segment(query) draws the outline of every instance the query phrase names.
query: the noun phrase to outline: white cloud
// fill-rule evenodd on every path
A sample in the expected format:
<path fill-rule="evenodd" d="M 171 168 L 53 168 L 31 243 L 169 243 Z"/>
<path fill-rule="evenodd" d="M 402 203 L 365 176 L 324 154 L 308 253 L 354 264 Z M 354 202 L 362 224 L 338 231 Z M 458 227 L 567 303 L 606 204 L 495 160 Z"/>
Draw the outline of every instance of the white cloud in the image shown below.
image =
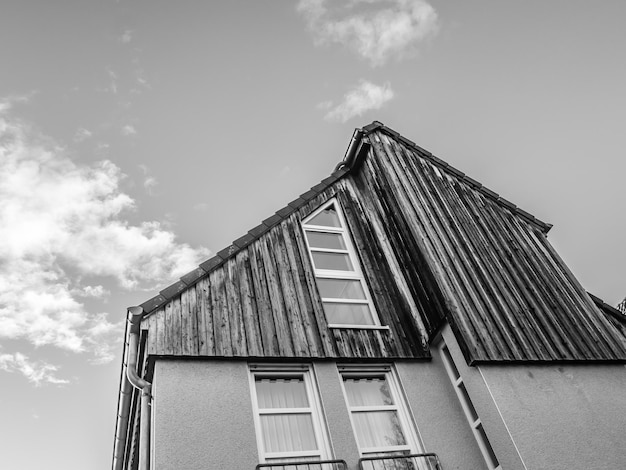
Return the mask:
<path fill-rule="evenodd" d="M 74 136 L 74 142 L 79 143 L 84 141 L 92 136 L 92 132 L 84 128 L 79 128 L 76 132 Z"/>
<path fill-rule="evenodd" d="M 119 37 L 120 42 L 124 43 L 125 44 L 132 42 L 133 32 L 132 30 L 125 30 L 123 34 Z"/>
<path fill-rule="evenodd" d="M 153 189 L 158 183 L 158 182 L 155 177 L 151 176 L 147 176 L 144 180 L 143 184 L 145 189 L 151 194 Z"/>
<path fill-rule="evenodd" d="M 118 76 L 116 72 L 110 68 L 107 67 L 106 70 L 108 76 L 110 80 L 110 87 L 105 91 L 109 91 L 113 93 L 113 94 L 117 94 L 118 89 L 117 86 Z"/>
<path fill-rule="evenodd" d="M 318 104 L 318 108 L 328 109 L 332 107 L 329 112 L 325 116 L 325 120 L 334 121 L 345 122 L 353 117 L 360 116 L 369 110 L 380 109 L 383 105 L 394 97 L 394 93 L 389 83 L 379 86 L 365 80 L 361 80 L 358 85 L 344 95 L 343 101 L 333 108 L 332 103 L 326 102 Z"/>
<path fill-rule="evenodd" d="M 80 297 L 102 298 L 107 296 L 111 293 L 101 285 L 97 285 L 93 286 L 91 285 L 87 285 L 80 288 L 74 290 L 72 293 Z"/>
<path fill-rule="evenodd" d="M 373 66 L 383 65 L 390 57 L 401 58 L 408 54 L 414 53 L 418 44 L 437 33 L 439 27 L 438 17 L 434 8 L 424 0 L 353 0 L 349 2 L 331 2 L 331 9 L 325 0 L 300 0 L 297 9 L 305 18 L 317 44 L 335 43 L 340 44 L 356 52 Z"/>
<path fill-rule="evenodd" d="M 31 382 L 40 387 L 42 383 L 47 383 L 60 385 L 69 383 L 69 381 L 56 377 L 55 372 L 59 369 L 55 366 L 41 361 L 32 361 L 26 356 L 20 353 L 12 354 L 0 354 L 0 370 L 8 372 L 18 372 L 22 374 Z M 35 419 L 40 416 L 34 414 Z"/>
<path fill-rule="evenodd" d="M 143 164 L 138 165 L 144 176 L 143 186 L 149 194 L 153 195 L 153 190 L 158 184 L 157 179 L 151 175 L 150 176 L 150 171 L 148 167 Z"/>
<path fill-rule="evenodd" d="M 122 135 L 126 136 L 135 135 L 137 134 L 137 131 L 134 126 L 130 125 L 125 125 L 122 129 L 121 131 Z"/>
<path fill-rule="evenodd" d="M 107 280 L 127 289 L 151 289 L 185 273 L 210 254 L 203 248 L 196 249 L 177 241 L 175 234 L 153 221 L 131 224 L 124 215 L 135 208 L 135 200 L 120 190 L 120 183 L 124 176 L 116 165 L 106 160 L 90 166 L 80 165 L 72 161 L 64 150 L 49 139 L 34 132 L 24 123 L 11 118 L 6 111 L 10 105 L 0 103 L 0 141 L 0 277 L 0 338 L 24 339 L 36 346 L 49 345 L 75 352 L 89 352 L 99 362 L 110 360 L 112 356 L 110 349 L 111 339 L 119 340 L 123 324 L 109 322 L 106 314 L 89 312 L 80 298 L 107 294 L 97 281 Z M 13 364 L 24 362 L 14 356 Z"/>

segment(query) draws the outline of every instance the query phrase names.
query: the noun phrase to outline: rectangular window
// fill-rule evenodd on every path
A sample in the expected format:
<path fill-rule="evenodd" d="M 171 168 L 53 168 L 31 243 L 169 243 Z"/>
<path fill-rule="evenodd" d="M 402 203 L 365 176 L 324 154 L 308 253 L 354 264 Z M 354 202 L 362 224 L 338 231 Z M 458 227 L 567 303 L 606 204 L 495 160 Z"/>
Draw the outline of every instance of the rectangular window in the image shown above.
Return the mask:
<path fill-rule="evenodd" d="M 342 380 L 344 393 L 358 447 L 362 456 L 370 456 L 388 453 L 405 454 L 419 452 L 420 448 L 414 425 L 403 398 L 397 378 L 390 366 L 365 367 L 353 366 L 340 366 L 339 369 Z"/>
<path fill-rule="evenodd" d="M 285 462 L 300 460 L 314 461 L 329 458 L 329 446 L 317 391 L 311 370 L 308 366 L 250 365 L 250 372 L 251 391 L 260 461 L 264 463 Z"/>
<path fill-rule="evenodd" d="M 380 326 L 358 259 L 350 238 L 345 220 L 338 204 L 335 200 L 330 200 L 315 211 L 302 222 L 305 237 L 327 320 L 331 327 L 375 328 Z"/>
<path fill-rule="evenodd" d="M 482 454 L 490 470 L 500 470 L 501 468 L 496 456 L 484 430 L 482 423 L 475 409 L 464 384 L 463 379 L 458 370 L 447 346 L 442 339 L 438 347 L 441 356 L 449 377 L 454 387 L 465 413 L 467 420 L 471 427 Z"/>

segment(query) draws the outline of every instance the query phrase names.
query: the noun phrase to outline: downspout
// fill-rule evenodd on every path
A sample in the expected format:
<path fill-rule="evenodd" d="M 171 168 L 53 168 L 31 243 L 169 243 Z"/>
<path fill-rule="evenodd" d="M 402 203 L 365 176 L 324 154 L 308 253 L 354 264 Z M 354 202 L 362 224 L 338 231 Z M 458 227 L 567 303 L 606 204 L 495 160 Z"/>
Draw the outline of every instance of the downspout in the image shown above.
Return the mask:
<path fill-rule="evenodd" d="M 125 449 L 126 445 L 128 425 L 133 387 L 128 380 L 126 372 L 129 346 L 128 343 L 128 335 L 129 325 L 126 321 L 124 336 L 123 358 L 120 382 L 120 395 L 118 401 L 118 413 L 116 425 L 112 470 L 123 470 Z"/>
<path fill-rule="evenodd" d="M 139 345 L 140 325 L 144 312 L 142 307 L 131 307 L 127 309 L 128 316 L 126 326 L 125 343 L 125 354 L 121 382 L 121 390 L 118 408 L 118 420 L 114 445 L 113 470 L 124 470 L 126 442 L 128 431 L 132 389 L 134 387 L 141 391 L 139 454 L 139 470 L 149 470 L 150 457 L 151 391 L 151 384 L 139 376 L 137 372 L 137 362 Z"/>
<path fill-rule="evenodd" d="M 142 307 L 138 306 L 128 308 L 128 319 L 130 330 L 127 371 L 127 376 L 128 380 L 132 386 L 141 391 L 139 451 L 139 470 L 149 470 L 150 462 L 150 436 L 151 414 L 151 390 L 152 384 L 140 377 L 137 372 L 137 361 L 139 345 L 140 325 L 144 312 Z"/>

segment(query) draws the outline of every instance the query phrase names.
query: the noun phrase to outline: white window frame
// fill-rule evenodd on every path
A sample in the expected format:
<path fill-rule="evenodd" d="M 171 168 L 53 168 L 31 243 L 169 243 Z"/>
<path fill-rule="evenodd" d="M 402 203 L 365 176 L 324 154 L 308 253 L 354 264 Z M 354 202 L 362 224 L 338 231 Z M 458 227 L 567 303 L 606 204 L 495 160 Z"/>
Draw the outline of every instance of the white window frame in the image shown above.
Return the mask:
<path fill-rule="evenodd" d="M 482 422 L 475 409 L 467 391 L 462 377 L 446 344 L 442 337 L 436 347 L 443 362 L 448 375 L 463 409 L 467 420 L 471 428 L 478 445 L 489 470 L 501 470 L 502 468 L 486 435 Z"/>
<path fill-rule="evenodd" d="M 400 382 L 393 365 L 351 365 L 339 365 L 338 370 L 342 389 L 349 414 L 355 440 L 361 457 L 368 457 L 385 454 L 397 455 L 402 454 L 414 454 L 424 452 L 419 436 L 418 430 L 415 424 L 401 388 Z M 397 446 L 373 447 L 362 448 L 359 443 L 353 413 L 369 411 L 396 411 L 398 416 L 406 444 Z M 384 377 L 389 388 L 394 405 L 364 406 L 350 406 L 344 382 L 344 377 L 354 378 L 380 377 Z"/>
<path fill-rule="evenodd" d="M 314 373 L 313 366 L 306 364 L 249 364 L 249 379 L 259 459 L 260 463 L 274 462 L 278 463 L 289 461 L 286 459 L 319 460 L 330 459 L 332 455 L 331 447 Z M 266 452 L 264 447 L 262 426 L 260 416 L 267 414 L 288 414 L 291 413 L 311 413 L 315 437 L 319 449 L 315 451 L 281 452 Z M 255 382 L 255 377 L 271 378 L 301 376 L 303 379 L 310 407 L 298 408 L 259 408 Z"/>
<path fill-rule="evenodd" d="M 359 324 L 346 324 L 328 323 L 330 328 L 380 329 L 388 329 L 388 326 L 382 326 L 372 300 L 365 278 L 361 269 L 360 262 L 353 244 L 351 236 L 341 207 L 336 199 L 332 198 L 323 204 L 301 221 L 305 240 L 316 279 L 336 279 L 355 280 L 359 281 L 366 299 L 322 298 L 322 303 L 360 304 L 368 306 L 373 321 L 373 325 Z M 351 271 L 317 269 L 313 257 L 313 252 L 347 254 L 354 270 Z M 310 246 L 305 232 L 335 233 L 342 236 L 346 246 L 345 250 L 325 248 L 315 248 Z M 331 205 L 335 207 L 341 227 L 331 227 L 310 224 L 306 223 Z"/>

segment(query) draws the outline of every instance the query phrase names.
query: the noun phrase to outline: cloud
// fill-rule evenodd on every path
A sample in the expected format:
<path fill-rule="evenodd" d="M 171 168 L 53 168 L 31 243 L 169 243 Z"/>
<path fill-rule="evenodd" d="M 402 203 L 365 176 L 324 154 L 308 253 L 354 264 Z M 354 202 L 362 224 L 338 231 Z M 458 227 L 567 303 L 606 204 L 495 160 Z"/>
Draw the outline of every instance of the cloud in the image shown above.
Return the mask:
<path fill-rule="evenodd" d="M 121 131 L 122 135 L 127 136 L 136 135 L 137 133 L 137 131 L 135 127 L 131 125 L 125 125 L 122 129 Z"/>
<path fill-rule="evenodd" d="M 117 86 L 118 76 L 116 72 L 110 68 L 107 67 L 106 70 L 108 76 L 110 80 L 110 87 L 104 91 L 109 91 L 113 93 L 113 94 L 117 94 L 118 89 Z"/>
<path fill-rule="evenodd" d="M 131 42 L 133 37 L 133 31 L 131 30 L 125 30 L 123 34 L 119 37 L 119 41 L 125 44 L 127 44 Z"/>
<path fill-rule="evenodd" d="M 379 86 L 365 80 L 361 80 L 356 87 L 346 93 L 341 103 L 333 107 L 332 102 L 324 102 L 319 104 L 317 108 L 324 109 L 330 109 L 324 118 L 329 121 L 345 122 L 354 117 L 359 116 L 370 110 L 379 109 L 387 102 L 394 97 L 394 93 L 389 83 Z"/>
<path fill-rule="evenodd" d="M 92 132 L 84 128 L 79 128 L 76 132 L 74 136 L 74 142 L 79 143 L 84 141 L 89 138 L 93 135 Z"/>
<path fill-rule="evenodd" d="M 119 188 L 124 176 L 115 164 L 106 160 L 87 166 L 73 162 L 66 151 L 50 139 L 35 132 L 28 125 L 9 116 L 10 105 L 0 103 L 0 143 L 0 280 L 0 338 L 23 339 L 36 346 L 49 345 L 77 353 L 88 352 L 97 363 L 113 359 L 110 347 L 123 331 L 123 322 L 110 322 L 106 313 L 89 312 L 82 299 L 107 294 L 99 283 L 106 281 L 125 289 L 151 289 L 183 274 L 209 255 L 205 248 L 193 248 L 177 241 L 175 235 L 155 221 L 131 224 L 125 216 L 135 209 L 135 201 Z M 25 364 L 15 354 L 11 364 Z"/>
<path fill-rule="evenodd" d="M 26 356 L 20 353 L 12 354 L 0 354 L 0 370 L 8 372 L 18 372 L 22 374 L 32 383 L 39 386 L 45 383 L 60 385 L 69 383 L 70 381 L 56 377 L 54 373 L 58 370 L 58 367 L 41 361 L 32 361 Z M 35 419 L 40 416 L 34 415 Z"/>
<path fill-rule="evenodd" d="M 149 194 L 153 195 L 153 190 L 158 184 L 157 179 L 151 175 L 148 166 L 141 164 L 137 166 L 142 172 L 144 176 L 143 186 Z"/>
<path fill-rule="evenodd" d="M 101 285 L 91 286 L 92 285 L 87 285 L 75 290 L 72 293 L 80 297 L 102 298 L 107 296 L 111 293 Z"/>
<path fill-rule="evenodd" d="M 438 16 L 434 8 L 424 0 L 353 0 L 349 2 L 328 2 L 324 0 L 300 0 L 297 9 L 304 17 L 317 45 L 333 43 L 340 44 L 355 52 L 375 66 L 382 66 L 390 57 L 401 58 L 415 52 L 419 43 L 435 35 L 439 28 Z M 327 4 L 332 3 L 332 8 Z"/>

